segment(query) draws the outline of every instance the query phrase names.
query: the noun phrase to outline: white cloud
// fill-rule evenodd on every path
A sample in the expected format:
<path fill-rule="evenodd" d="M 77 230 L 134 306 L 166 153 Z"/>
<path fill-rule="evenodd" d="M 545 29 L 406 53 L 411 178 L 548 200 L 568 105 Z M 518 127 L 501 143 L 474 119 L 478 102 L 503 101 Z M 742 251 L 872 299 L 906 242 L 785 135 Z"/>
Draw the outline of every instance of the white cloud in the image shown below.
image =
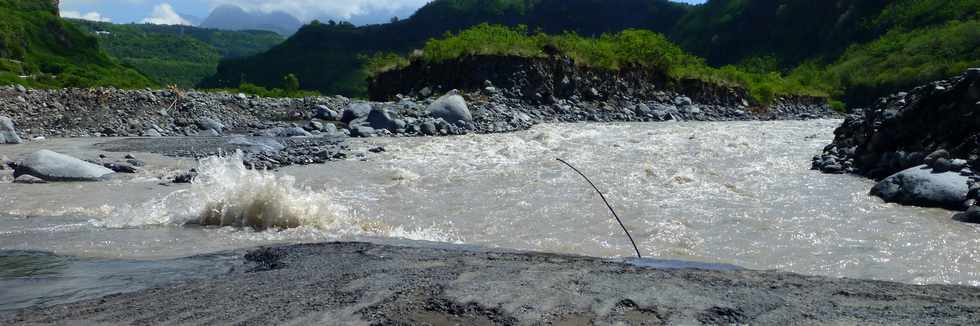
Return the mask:
<path fill-rule="evenodd" d="M 391 12 L 408 8 L 419 8 L 431 0 L 207 0 L 214 6 L 225 4 L 235 5 L 249 11 L 256 11 L 267 12 L 282 11 L 290 14 L 305 21 L 324 16 L 345 18 L 372 13 L 385 12 Z"/>
<path fill-rule="evenodd" d="M 161 25 L 194 25 L 177 14 L 169 3 L 163 3 L 155 6 L 150 16 L 142 20 L 143 23 L 147 23 Z"/>
<path fill-rule="evenodd" d="M 102 16 L 99 12 L 90 12 L 83 14 L 78 11 L 61 11 L 61 17 L 67 18 L 88 20 L 91 21 L 107 22 L 111 22 L 111 18 Z"/>

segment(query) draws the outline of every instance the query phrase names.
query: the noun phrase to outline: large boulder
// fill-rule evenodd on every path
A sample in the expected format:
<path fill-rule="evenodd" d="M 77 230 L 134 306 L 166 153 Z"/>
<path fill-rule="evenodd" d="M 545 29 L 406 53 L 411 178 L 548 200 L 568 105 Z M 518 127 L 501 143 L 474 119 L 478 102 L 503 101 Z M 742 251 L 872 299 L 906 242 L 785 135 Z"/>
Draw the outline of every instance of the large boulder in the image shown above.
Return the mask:
<path fill-rule="evenodd" d="M 436 118 L 441 118 L 451 124 L 457 124 L 461 122 L 468 122 L 473 120 L 472 116 L 465 100 L 461 95 L 451 93 L 440 98 L 433 102 L 428 108 L 429 113 Z"/>
<path fill-rule="evenodd" d="M 365 118 L 370 114 L 372 110 L 372 106 L 368 103 L 360 102 L 352 103 L 343 111 L 341 117 L 341 122 L 345 124 L 350 124 L 352 121 Z"/>
<path fill-rule="evenodd" d="M 100 181 L 109 179 L 114 172 L 102 166 L 83 161 L 73 157 L 47 150 L 41 150 L 31 154 L 30 156 L 18 163 L 14 173 L 14 178 L 24 175 L 31 175 L 47 181 Z"/>
<path fill-rule="evenodd" d="M 385 129 L 391 131 L 395 131 L 398 127 L 395 119 L 389 111 L 383 108 L 376 108 L 371 110 L 366 119 L 367 125 L 376 130 Z"/>
<path fill-rule="evenodd" d="M 0 117 L 0 144 L 21 144 L 22 142 L 21 138 L 18 135 L 14 127 L 14 125 L 11 119 L 6 117 Z"/>
<path fill-rule="evenodd" d="M 872 188 L 871 195 L 878 196 L 887 202 L 926 207 L 938 207 L 961 210 L 965 208 L 965 204 L 969 190 L 968 177 L 955 172 L 946 172 L 938 173 L 924 164 L 902 171 L 883 180 Z"/>

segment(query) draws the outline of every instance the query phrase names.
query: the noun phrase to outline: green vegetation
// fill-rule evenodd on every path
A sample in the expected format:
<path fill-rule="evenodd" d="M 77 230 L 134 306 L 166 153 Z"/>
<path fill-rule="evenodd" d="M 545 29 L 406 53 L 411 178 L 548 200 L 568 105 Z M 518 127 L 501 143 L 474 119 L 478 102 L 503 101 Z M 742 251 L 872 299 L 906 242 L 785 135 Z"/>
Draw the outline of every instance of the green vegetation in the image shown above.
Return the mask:
<path fill-rule="evenodd" d="M 980 18 L 980 1 L 972 0 L 900 0 L 886 7 L 873 22 L 874 27 L 883 30 L 887 30 L 894 27 L 899 27 L 907 29 L 936 25 L 940 25 L 953 20 L 967 20 Z"/>
<path fill-rule="evenodd" d="M 142 72 L 160 84 L 168 85 L 175 84 L 184 88 L 194 88 L 202 79 L 215 73 L 219 61 L 223 58 L 236 58 L 260 53 L 282 42 L 283 38 L 276 33 L 257 31 L 225 31 L 184 26 L 176 26 L 141 24 L 127 24 L 123 25 L 79 20 L 71 20 L 85 31 L 97 36 L 100 46 L 110 54 Z"/>
<path fill-rule="evenodd" d="M 940 26 L 912 30 L 894 29 L 882 37 L 870 43 L 852 46 L 834 63 L 828 67 L 826 79 L 846 98 L 857 99 L 866 94 L 885 94 L 912 87 L 934 80 L 956 75 L 971 67 L 980 67 L 980 21 L 972 20 L 967 22 L 952 21 Z"/>
<path fill-rule="evenodd" d="M 56 9 L 48 2 L 38 1 L 0 0 L 0 84 L 21 84 L 34 87 L 81 87 L 112 86 L 126 88 L 141 88 L 155 85 L 150 79 L 133 69 L 127 67 L 111 58 L 99 48 L 96 39 L 56 15 Z"/>
<path fill-rule="evenodd" d="M 798 95 L 828 96 L 826 89 L 819 87 L 820 78 L 811 72 L 816 67 L 810 66 L 802 67 L 786 77 L 777 72 L 755 71 L 731 65 L 716 69 L 706 65 L 702 59 L 686 53 L 661 34 L 645 30 L 626 30 L 621 32 L 604 34 L 596 38 L 583 37 L 573 33 L 550 35 L 539 32 L 529 34 L 525 25 L 512 28 L 499 25 L 482 24 L 455 34 L 447 34 L 445 38 L 429 40 L 419 54 L 411 59 L 427 62 L 441 62 L 474 55 L 502 55 L 526 57 L 547 57 L 550 50 L 572 58 L 578 65 L 614 70 L 628 68 L 653 69 L 662 71 L 676 80 L 692 78 L 716 83 L 744 87 L 756 103 L 769 104 L 779 96 Z M 368 74 L 375 74 L 406 65 L 410 59 L 391 54 L 379 54 L 368 60 Z"/>
<path fill-rule="evenodd" d="M 631 28 L 664 31 L 674 24 L 691 6 L 664 0 L 621 0 L 612 5 L 606 0 L 437 0 L 429 3 L 409 18 L 387 24 L 356 27 L 348 23 L 326 22 L 314 22 L 304 27 L 282 44 L 264 53 L 249 57 L 222 60 L 215 75 L 202 82 L 202 87 L 233 88 L 244 82 L 273 87 L 280 85 L 282 76 L 292 73 L 299 77 L 302 89 L 314 89 L 326 94 L 342 94 L 350 96 L 363 96 L 367 94 L 365 68 L 376 70 L 372 65 L 386 61 L 373 61 L 372 55 L 380 52 L 404 54 L 425 44 L 428 39 L 440 36 L 447 32 L 457 32 L 482 23 L 499 24 L 508 26 L 527 25 L 529 29 L 554 34 L 570 31 L 586 36 L 596 36 L 609 32 L 616 32 Z"/>

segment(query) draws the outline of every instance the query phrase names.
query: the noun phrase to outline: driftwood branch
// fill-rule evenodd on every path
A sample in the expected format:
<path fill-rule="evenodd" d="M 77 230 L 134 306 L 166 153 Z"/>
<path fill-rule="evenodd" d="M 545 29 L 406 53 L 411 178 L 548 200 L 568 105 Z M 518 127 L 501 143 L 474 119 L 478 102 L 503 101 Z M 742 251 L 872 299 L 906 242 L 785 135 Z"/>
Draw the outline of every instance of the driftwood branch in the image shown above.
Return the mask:
<path fill-rule="evenodd" d="M 573 170 L 585 179 L 593 188 L 600 196 L 602 200 L 608 208 L 625 233 L 629 239 L 636 252 L 638 258 L 642 259 L 642 256 L 633 238 L 630 234 L 625 225 L 621 219 L 610 204 L 605 196 L 599 189 L 586 175 L 569 163 L 561 158 L 557 158 L 558 161 L 564 164 Z"/>

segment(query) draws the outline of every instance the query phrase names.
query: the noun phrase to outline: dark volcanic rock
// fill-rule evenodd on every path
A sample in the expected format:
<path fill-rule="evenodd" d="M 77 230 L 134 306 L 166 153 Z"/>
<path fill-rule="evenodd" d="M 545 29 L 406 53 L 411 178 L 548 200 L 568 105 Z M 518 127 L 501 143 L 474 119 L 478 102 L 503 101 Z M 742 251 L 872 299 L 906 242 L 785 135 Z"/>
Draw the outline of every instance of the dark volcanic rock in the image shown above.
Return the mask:
<path fill-rule="evenodd" d="M 648 268 L 597 258 L 539 253 L 496 252 L 445 247 L 399 247 L 360 243 L 326 243 L 261 248 L 236 254 L 235 267 L 217 277 L 188 280 L 142 290 L 61 305 L 36 307 L 0 314 L 0 325 L 66 324 L 158 324 L 177 325 L 220 324 L 291 325 L 297 324 L 382 325 L 850 325 L 975 325 L 980 316 L 980 288 L 948 285 L 919 286 L 899 283 L 801 275 L 775 271 Z"/>
<path fill-rule="evenodd" d="M 25 159 L 18 162 L 14 173 L 14 177 L 18 177 L 22 175 L 31 175 L 49 181 L 100 181 L 109 179 L 114 172 L 111 170 L 101 166 L 80 160 L 76 158 L 47 150 L 40 150 L 32 154 Z"/>
<path fill-rule="evenodd" d="M 372 109 L 366 118 L 366 122 L 368 126 L 374 129 L 383 129 L 391 131 L 394 131 L 398 129 L 397 126 L 396 119 L 392 117 L 392 113 L 387 110 L 383 108 L 378 107 Z"/>
<path fill-rule="evenodd" d="M 980 70 L 972 69 L 963 74 L 949 79 L 937 81 L 883 98 L 875 106 L 850 114 L 835 132 L 835 140 L 813 159 L 813 168 L 828 173 L 855 173 L 875 179 L 887 178 L 871 192 L 891 201 L 914 205 L 962 209 L 980 200 L 980 191 L 967 191 L 968 187 L 980 179 L 975 173 L 980 167 L 980 82 Z M 970 214 L 960 214 L 957 219 L 970 220 Z"/>
<path fill-rule="evenodd" d="M 362 102 L 351 103 L 351 104 L 345 108 L 341 116 L 341 122 L 345 124 L 349 124 L 354 121 L 360 119 L 365 118 L 369 115 L 372 110 L 371 104 Z"/>
<path fill-rule="evenodd" d="M 835 132 L 835 140 L 825 148 L 823 156 L 835 158 L 832 162 L 841 163 L 844 169 L 876 179 L 880 179 L 917 165 L 934 163 L 939 159 L 966 159 L 970 166 L 977 167 L 977 160 L 980 156 L 980 86 L 980 75 L 967 73 L 950 79 L 938 81 L 881 99 L 877 105 L 851 114 Z M 825 159 L 815 160 L 814 168 L 823 170 Z"/>

